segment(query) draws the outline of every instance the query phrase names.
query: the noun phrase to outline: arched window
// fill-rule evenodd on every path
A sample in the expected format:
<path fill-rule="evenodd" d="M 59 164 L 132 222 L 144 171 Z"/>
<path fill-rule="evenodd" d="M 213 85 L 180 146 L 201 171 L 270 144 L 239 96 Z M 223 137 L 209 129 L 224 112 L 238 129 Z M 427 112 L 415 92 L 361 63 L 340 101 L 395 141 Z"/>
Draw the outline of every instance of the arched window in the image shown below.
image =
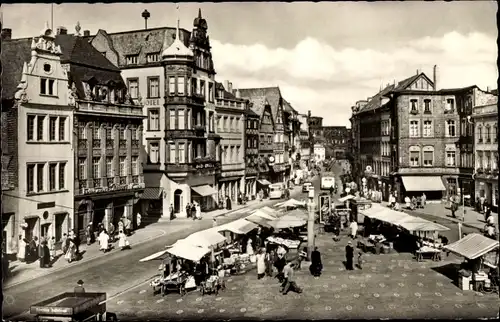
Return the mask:
<path fill-rule="evenodd" d="M 420 147 L 416 146 L 410 146 L 409 151 L 409 165 L 413 167 L 419 167 L 420 165 Z"/>
<path fill-rule="evenodd" d="M 430 146 L 427 146 L 423 147 L 423 165 L 429 167 L 433 166 L 434 156 L 434 147 Z"/>

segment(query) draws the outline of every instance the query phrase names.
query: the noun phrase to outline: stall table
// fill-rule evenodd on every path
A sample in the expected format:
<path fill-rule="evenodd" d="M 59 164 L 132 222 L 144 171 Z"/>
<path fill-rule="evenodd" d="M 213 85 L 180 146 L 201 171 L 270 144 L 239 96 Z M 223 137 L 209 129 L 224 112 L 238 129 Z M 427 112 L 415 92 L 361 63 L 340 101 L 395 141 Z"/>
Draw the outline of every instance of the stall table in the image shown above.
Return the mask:
<path fill-rule="evenodd" d="M 424 255 L 430 255 L 433 261 L 440 261 L 441 259 L 441 251 L 440 249 L 428 246 L 424 246 L 422 247 L 416 251 L 416 258 L 418 262 L 419 262 L 423 261 L 424 257 Z"/>

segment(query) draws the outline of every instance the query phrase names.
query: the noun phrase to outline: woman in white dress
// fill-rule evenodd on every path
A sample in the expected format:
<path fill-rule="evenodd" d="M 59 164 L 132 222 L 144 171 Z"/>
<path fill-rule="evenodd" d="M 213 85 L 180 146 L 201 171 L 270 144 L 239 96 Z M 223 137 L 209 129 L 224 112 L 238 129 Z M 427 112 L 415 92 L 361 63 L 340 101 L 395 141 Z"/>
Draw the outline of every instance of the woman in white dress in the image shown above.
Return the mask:
<path fill-rule="evenodd" d="M 20 262 L 25 262 L 26 256 L 26 244 L 21 234 L 20 236 L 19 234 L 18 249 L 17 257 Z"/>
<path fill-rule="evenodd" d="M 123 231 L 120 231 L 118 235 L 119 240 L 118 245 L 121 249 L 122 250 L 123 250 L 129 247 L 129 243 L 125 234 Z"/>
<path fill-rule="evenodd" d="M 265 248 L 264 248 L 260 250 L 260 252 L 256 255 L 257 267 L 257 278 L 260 279 L 264 277 L 265 275 L 266 268 L 266 264 L 265 260 L 266 256 Z"/>
<path fill-rule="evenodd" d="M 196 219 L 202 220 L 200 219 L 202 219 L 201 214 L 201 206 L 197 203 L 195 207 L 196 211 Z"/>
<path fill-rule="evenodd" d="M 102 252 L 107 252 L 109 249 L 109 236 L 106 231 L 105 229 L 103 230 L 102 230 L 98 238 L 99 238 L 100 250 L 104 251 Z"/>
<path fill-rule="evenodd" d="M 247 243 L 246 252 L 249 255 L 254 255 L 254 254 L 253 245 L 252 247 L 253 242 L 251 238 L 249 238 Z"/>
<path fill-rule="evenodd" d="M 76 259 L 76 246 L 73 239 L 69 239 L 69 244 L 67 252 L 66 250 L 65 258 L 68 262 L 69 263 Z"/>

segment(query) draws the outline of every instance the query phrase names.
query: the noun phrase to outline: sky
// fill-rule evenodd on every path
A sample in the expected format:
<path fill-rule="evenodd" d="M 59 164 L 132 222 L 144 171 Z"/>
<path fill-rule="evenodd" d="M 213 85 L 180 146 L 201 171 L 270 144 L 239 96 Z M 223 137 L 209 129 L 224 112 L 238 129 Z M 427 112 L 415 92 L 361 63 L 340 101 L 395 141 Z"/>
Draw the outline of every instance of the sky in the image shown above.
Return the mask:
<path fill-rule="evenodd" d="M 497 4 L 493 1 L 476 1 L 433 2 L 411 1 L 407 2 L 355 2 L 285 3 L 281 2 L 237 3 L 181 3 L 179 13 L 174 3 L 66 4 L 54 5 L 54 27 L 65 26 L 71 34 L 78 20 L 84 30 L 90 30 L 93 35 L 100 29 L 112 32 L 143 29 L 145 24 L 141 14 L 145 8 L 151 13 L 147 28 L 170 26 L 174 27 L 179 16 L 181 28 L 192 30 L 193 21 L 201 7 L 203 17 L 207 20 L 217 81 L 230 80 L 235 88 L 279 86 L 283 96 L 297 111 L 323 117 L 323 125 L 350 126 L 351 107 L 359 100 L 375 95 L 381 87 L 411 77 L 418 70 L 425 72 L 432 79 L 433 65 L 439 65 L 439 88 L 450 88 L 477 84 L 482 90 L 497 88 L 497 33 L 496 20 Z M 51 4 L 4 4 L 1 8 L 4 28 L 12 28 L 13 38 L 38 36 L 46 21 L 51 21 Z"/>

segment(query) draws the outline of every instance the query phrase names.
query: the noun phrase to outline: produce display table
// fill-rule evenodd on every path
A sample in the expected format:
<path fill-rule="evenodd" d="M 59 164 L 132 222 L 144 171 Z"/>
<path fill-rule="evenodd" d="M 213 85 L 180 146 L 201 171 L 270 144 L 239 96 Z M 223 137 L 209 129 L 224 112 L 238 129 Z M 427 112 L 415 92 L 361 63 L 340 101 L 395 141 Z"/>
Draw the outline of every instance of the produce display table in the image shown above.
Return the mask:
<path fill-rule="evenodd" d="M 433 261 L 440 261 L 441 259 L 441 250 L 433 247 L 428 246 L 424 246 L 417 250 L 416 253 L 416 258 L 419 262 L 423 260 L 424 259 L 424 255 L 429 256 L 430 254 L 430 256 Z"/>

